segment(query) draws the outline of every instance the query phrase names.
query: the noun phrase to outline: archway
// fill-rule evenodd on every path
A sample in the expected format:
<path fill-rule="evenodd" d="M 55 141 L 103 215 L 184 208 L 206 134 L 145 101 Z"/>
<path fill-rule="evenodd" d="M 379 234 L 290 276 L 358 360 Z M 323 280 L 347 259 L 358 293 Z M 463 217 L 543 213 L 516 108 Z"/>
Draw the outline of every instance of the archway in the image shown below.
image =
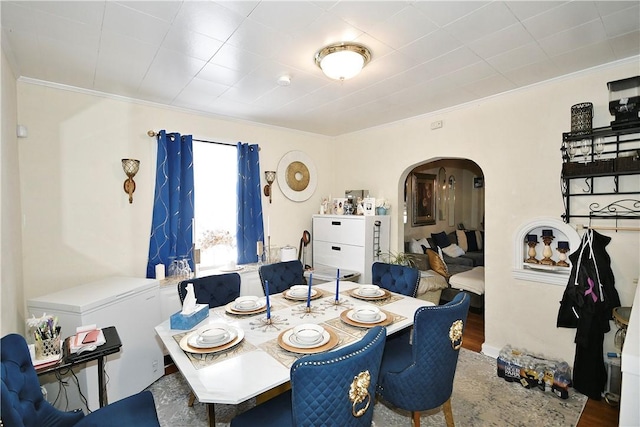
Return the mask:
<path fill-rule="evenodd" d="M 399 179 L 400 197 L 399 206 L 404 206 L 404 212 L 399 222 L 398 235 L 405 252 L 411 252 L 411 241 L 433 237 L 430 235 L 444 232 L 452 243 L 460 244 L 466 252 L 461 258 L 453 259 L 444 255 L 445 261 L 450 261 L 449 272 L 453 274 L 484 265 L 484 241 L 480 251 L 458 241 L 458 237 L 462 237 L 471 232 L 480 233 L 478 238 L 484 240 L 485 190 L 484 174 L 480 166 L 472 160 L 464 158 L 440 158 L 424 160 L 407 167 Z M 473 321 L 481 333 L 480 346 L 484 340 L 484 297 L 471 292 L 475 317 Z M 436 301 L 443 303 L 449 300 L 458 292 L 451 289 L 445 289 L 440 298 L 436 297 Z"/>

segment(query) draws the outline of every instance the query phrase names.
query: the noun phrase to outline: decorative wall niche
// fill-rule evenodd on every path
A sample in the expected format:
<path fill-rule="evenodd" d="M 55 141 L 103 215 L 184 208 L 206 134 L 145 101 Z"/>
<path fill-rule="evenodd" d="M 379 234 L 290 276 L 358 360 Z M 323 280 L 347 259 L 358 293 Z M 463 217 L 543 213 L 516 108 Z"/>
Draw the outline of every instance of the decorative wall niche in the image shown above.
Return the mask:
<path fill-rule="evenodd" d="M 552 217 L 540 217 L 523 224 L 517 231 L 514 237 L 514 263 L 513 274 L 514 278 L 519 279 L 563 286 L 567 285 L 571 269 L 571 263 L 568 256 L 577 249 L 581 241 L 580 237 L 574 228 L 560 220 Z M 535 258 L 542 260 L 545 247 L 543 240 L 543 230 L 551 230 L 553 237 L 550 243 L 551 254 L 549 258 L 553 264 L 537 264 L 525 262 L 530 257 L 527 241 L 527 235 L 536 235 L 538 243 L 534 246 L 536 251 Z M 569 250 L 566 254 L 568 267 L 557 266 L 557 262 L 562 259 L 558 249 L 558 242 L 568 242 Z"/>

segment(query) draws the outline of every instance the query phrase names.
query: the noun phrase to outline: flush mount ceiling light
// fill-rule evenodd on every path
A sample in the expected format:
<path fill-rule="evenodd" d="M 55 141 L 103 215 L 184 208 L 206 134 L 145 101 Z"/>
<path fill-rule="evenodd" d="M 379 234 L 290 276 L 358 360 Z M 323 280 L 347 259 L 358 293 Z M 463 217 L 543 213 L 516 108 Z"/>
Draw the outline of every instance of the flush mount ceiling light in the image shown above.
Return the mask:
<path fill-rule="evenodd" d="M 371 59 L 371 52 L 365 46 L 355 43 L 344 42 L 326 46 L 316 53 L 315 58 L 315 62 L 322 70 L 327 77 L 338 80 L 345 80 L 356 76 Z"/>

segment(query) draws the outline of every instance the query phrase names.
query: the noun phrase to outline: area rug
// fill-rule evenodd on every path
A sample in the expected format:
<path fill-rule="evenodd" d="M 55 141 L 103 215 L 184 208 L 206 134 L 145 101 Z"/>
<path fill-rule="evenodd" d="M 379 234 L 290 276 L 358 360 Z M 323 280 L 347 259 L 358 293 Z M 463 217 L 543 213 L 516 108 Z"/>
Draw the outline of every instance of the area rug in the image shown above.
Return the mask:
<path fill-rule="evenodd" d="M 570 388 L 569 399 L 560 399 L 553 394 L 535 389 L 526 389 L 518 383 L 507 382 L 496 375 L 496 364 L 495 359 L 462 348 L 460 355 L 454 385 L 452 400 L 452 407 L 455 423 L 460 426 L 494 426 L 498 427 L 509 426 L 548 426 L 576 426 L 588 398 Z M 208 422 L 205 404 L 197 402 L 192 407 L 188 407 L 189 389 L 181 373 L 174 373 L 163 377 L 149 387 L 154 396 L 160 421 L 162 427 L 207 427 Z M 375 404 L 374 415 L 374 426 L 380 427 L 411 426 L 410 414 L 380 401 Z M 228 426 L 231 419 L 236 415 L 254 406 L 255 400 L 250 400 L 240 405 L 215 405 L 216 415 L 216 427 Z M 422 426 L 441 426 L 446 425 L 442 411 L 431 414 L 422 413 L 421 422 Z"/>

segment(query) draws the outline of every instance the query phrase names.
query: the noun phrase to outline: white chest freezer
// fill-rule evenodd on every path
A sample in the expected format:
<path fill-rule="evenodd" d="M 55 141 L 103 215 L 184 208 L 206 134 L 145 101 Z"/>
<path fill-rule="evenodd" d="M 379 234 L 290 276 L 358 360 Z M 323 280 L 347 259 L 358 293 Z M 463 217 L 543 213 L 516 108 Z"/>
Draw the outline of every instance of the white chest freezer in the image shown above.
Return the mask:
<path fill-rule="evenodd" d="M 115 326 L 122 342 L 122 347 L 120 352 L 107 357 L 105 368 L 107 376 L 106 388 L 108 401 L 113 402 L 141 391 L 163 375 L 164 369 L 162 346 L 156 336 L 154 328 L 161 322 L 159 294 L 159 282 L 154 279 L 123 277 L 111 277 L 93 282 L 80 285 L 28 300 L 27 307 L 29 315 L 41 316 L 45 313 L 57 316 L 61 327 L 61 336 L 66 337 L 74 334 L 78 326 L 94 324 L 99 328 L 111 326 Z M 91 362 L 74 368 L 82 394 L 87 398 L 89 409 L 94 410 L 99 408 L 97 362 Z M 69 384 L 65 387 L 68 403 L 63 398 L 58 401 L 56 407 L 70 410 L 84 407 L 74 381 L 72 377 L 64 379 Z M 48 391 L 49 399 L 52 403 L 59 390 L 59 384 L 54 375 L 47 375 L 40 378 Z"/>

